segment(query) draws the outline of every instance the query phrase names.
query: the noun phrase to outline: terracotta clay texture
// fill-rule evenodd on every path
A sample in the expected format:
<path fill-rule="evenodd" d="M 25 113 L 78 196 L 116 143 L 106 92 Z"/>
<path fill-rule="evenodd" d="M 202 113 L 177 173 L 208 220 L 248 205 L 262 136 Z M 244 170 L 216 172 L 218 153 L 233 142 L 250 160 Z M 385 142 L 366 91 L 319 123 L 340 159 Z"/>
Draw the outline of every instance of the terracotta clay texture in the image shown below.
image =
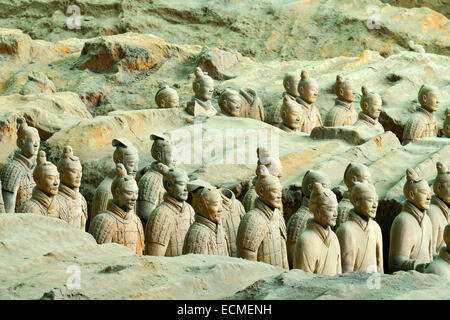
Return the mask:
<path fill-rule="evenodd" d="M 300 132 L 301 121 L 302 117 L 302 109 L 296 101 L 291 99 L 288 95 L 285 95 L 283 99 L 283 103 L 280 110 L 280 117 L 282 122 L 280 123 L 279 128 L 286 132 Z"/>
<path fill-rule="evenodd" d="M 444 241 L 445 245 L 440 248 L 438 255 L 429 266 L 425 269 L 425 273 L 431 273 L 436 274 L 442 277 L 447 280 L 450 280 L 450 253 L 448 248 L 450 248 L 450 224 L 447 224 L 443 231 L 444 237 Z"/>
<path fill-rule="evenodd" d="M 382 109 L 382 101 L 381 96 L 377 94 L 369 91 L 364 85 L 361 90 L 362 94 L 360 105 L 362 110 L 358 116 L 358 120 L 353 125 L 363 130 L 373 129 L 375 133 L 383 133 L 384 129 L 382 125 L 379 121 L 379 117 L 381 113 Z"/>
<path fill-rule="evenodd" d="M 241 97 L 241 117 L 249 118 L 257 120 L 264 121 L 265 117 L 264 109 L 262 100 L 254 89 L 248 88 L 242 88 L 238 91 Z"/>
<path fill-rule="evenodd" d="M 313 128 L 323 126 L 322 119 L 320 114 L 317 108 L 314 104 L 317 100 L 319 89 L 318 82 L 314 79 L 309 77 L 308 72 L 302 70 L 301 74 L 301 78 L 298 84 L 298 89 L 299 95 L 296 99 L 296 102 L 301 105 L 302 111 L 301 124 L 299 130 L 305 133 L 310 134 Z"/>
<path fill-rule="evenodd" d="M 194 72 L 195 76 L 195 79 L 193 83 L 193 87 L 194 95 L 191 100 L 187 103 L 185 111 L 194 117 L 199 116 L 213 116 L 218 112 L 211 103 L 211 99 L 213 94 L 214 88 L 214 82 L 212 78 L 203 72 L 201 68 L 197 67 Z"/>
<path fill-rule="evenodd" d="M 221 110 L 224 115 L 228 116 L 237 117 L 241 116 L 241 110 L 242 100 L 238 92 L 227 88 L 220 94 L 218 103 Z"/>
<path fill-rule="evenodd" d="M 156 105 L 160 108 L 175 108 L 179 107 L 179 98 L 178 94 L 176 90 L 167 86 L 163 86 L 163 87 L 159 89 L 155 95 L 155 101 Z"/>
<path fill-rule="evenodd" d="M 334 90 L 337 97 L 335 101 L 335 105 L 327 114 L 324 121 L 324 126 L 350 126 L 354 124 L 357 120 L 358 116 L 353 105 L 353 101 L 355 101 L 355 91 L 352 83 L 340 75 L 338 75 L 334 86 Z"/>

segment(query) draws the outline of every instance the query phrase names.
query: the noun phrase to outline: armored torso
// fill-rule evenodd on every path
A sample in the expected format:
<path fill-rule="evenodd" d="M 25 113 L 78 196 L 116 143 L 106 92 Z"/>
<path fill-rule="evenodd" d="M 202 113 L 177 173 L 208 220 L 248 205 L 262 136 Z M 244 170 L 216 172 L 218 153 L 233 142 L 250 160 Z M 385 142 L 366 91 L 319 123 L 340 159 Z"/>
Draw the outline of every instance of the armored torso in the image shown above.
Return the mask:
<path fill-rule="evenodd" d="M 405 144 L 416 138 L 435 137 L 437 136 L 438 128 L 436 119 L 433 113 L 428 111 L 422 107 L 418 107 L 415 113 L 410 117 L 405 125 L 403 132 L 403 144 Z"/>
<path fill-rule="evenodd" d="M 60 218 L 60 208 L 55 196 L 50 197 L 40 190 L 35 187 L 32 192 L 32 197 L 28 200 L 23 203 L 19 208 L 17 212 L 22 213 L 34 213 L 56 218 Z"/>
<path fill-rule="evenodd" d="M 290 265 L 293 263 L 294 253 L 296 241 L 299 235 L 305 230 L 306 226 L 308 220 L 313 218 L 313 214 L 309 211 L 309 198 L 305 196 L 302 200 L 302 204 L 300 208 L 289 218 L 287 225 L 287 247 L 288 257 Z"/>
<path fill-rule="evenodd" d="M 310 134 L 313 128 L 323 126 L 320 114 L 317 108 L 314 104 L 310 104 L 306 103 L 300 96 L 295 100 L 301 105 L 302 109 L 302 117 L 301 124 L 299 130 L 305 133 Z"/>
<path fill-rule="evenodd" d="M 349 198 L 349 191 L 345 191 L 343 197 L 339 203 L 338 206 L 338 215 L 336 223 L 335 230 L 347 220 L 349 213 L 353 208 L 353 206 Z"/>
<path fill-rule="evenodd" d="M 220 189 L 221 194 L 223 202 L 221 221 L 229 242 L 228 246 L 231 250 L 231 256 L 235 257 L 237 256 L 236 239 L 239 226 L 241 219 L 246 213 L 244 208 L 240 201 L 236 199 L 235 195 L 231 190 L 225 189 Z"/>
<path fill-rule="evenodd" d="M 163 176 L 160 172 L 160 165 L 158 161 L 152 162 L 149 170 L 141 177 L 138 184 L 139 192 L 138 197 L 138 201 L 145 201 L 151 203 L 151 211 L 162 202 L 164 197 L 165 191 L 163 184 Z"/>
<path fill-rule="evenodd" d="M 149 219 L 146 225 L 145 234 L 145 238 L 146 248 L 152 243 L 156 243 L 163 246 L 166 246 L 165 256 L 178 256 L 182 254 L 183 245 L 185 236 L 190 226 L 194 220 L 194 209 L 186 202 L 181 202 L 166 194 L 164 197 L 164 201 L 150 214 Z M 145 253 L 149 255 L 147 248 Z"/>
<path fill-rule="evenodd" d="M 21 152 L 20 150 L 16 150 L 11 158 L 9 157 L 1 173 L 2 190 L 17 194 L 16 195 L 15 213 L 23 203 L 31 197 L 35 183 L 32 176 L 35 165 L 35 156 L 31 159 L 26 158 Z"/>
<path fill-rule="evenodd" d="M 325 118 L 324 125 L 328 127 L 337 126 L 351 126 L 357 121 L 358 115 L 355 110 L 352 103 L 348 103 L 337 98 L 335 101 L 335 105 L 327 114 Z"/>
<path fill-rule="evenodd" d="M 59 203 L 60 207 L 60 218 L 76 228 L 80 229 L 84 231 L 86 226 L 86 222 L 88 217 L 88 213 L 87 204 L 85 199 L 81 193 L 77 190 L 73 190 L 60 182 L 59 191 L 57 195 L 56 194 L 56 199 Z"/>
<path fill-rule="evenodd" d="M 95 238 L 98 244 L 109 243 L 117 243 L 127 247 L 134 251 L 137 255 L 142 255 L 144 243 L 144 233 L 141 221 L 133 211 L 127 212 L 124 211 L 114 203 L 112 199 L 109 199 L 106 211 L 96 216 L 92 221 L 90 225 L 89 231 Z"/>

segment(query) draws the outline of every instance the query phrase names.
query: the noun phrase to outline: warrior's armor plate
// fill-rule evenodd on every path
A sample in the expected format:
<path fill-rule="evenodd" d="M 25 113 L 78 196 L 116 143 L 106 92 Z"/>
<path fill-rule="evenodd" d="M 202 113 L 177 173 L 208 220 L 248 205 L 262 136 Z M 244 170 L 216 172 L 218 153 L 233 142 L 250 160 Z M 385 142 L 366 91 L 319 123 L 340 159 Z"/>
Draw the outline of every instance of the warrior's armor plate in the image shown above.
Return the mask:
<path fill-rule="evenodd" d="M 286 228 L 283 216 L 278 209 L 271 209 L 258 198 L 255 203 L 255 207 L 248 212 L 242 219 L 239 228 L 237 238 L 237 244 L 238 252 L 240 248 L 257 253 L 257 261 L 263 262 L 288 269 L 288 264 L 286 246 Z"/>
<path fill-rule="evenodd" d="M 17 194 L 16 196 L 15 213 L 23 203 L 31 197 L 35 183 L 33 179 L 33 170 L 35 166 L 35 162 L 28 159 L 18 150 L 14 152 L 12 158 L 10 155 L 1 173 L 2 190 Z"/>
<path fill-rule="evenodd" d="M 109 243 L 117 243 L 127 247 L 134 251 L 137 255 L 142 255 L 144 243 L 144 232 L 142 224 L 138 216 L 133 211 L 126 213 L 111 200 L 108 201 L 107 210 L 94 218 L 90 224 L 89 231 L 96 240 L 98 244 Z"/>
<path fill-rule="evenodd" d="M 438 132 L 438 127 L 436 119 L 433 114 L 422 107 L 418 107 L 416 112 L 409 118 L 405 125 L 403 132 L 403 144 L 405 144 L 416 138 L 436 137 Z"/>
<path fill-rule="evenodd" d="M 178 256 L 182 254 L 183 245 L 185 236 L 190 226 L 193 222 L 195 213 L 192 207 L 186 202 L 180 202 L 166 194 L 162 203 L 154 209 L 150 215 L 146 225 L 145 234 L 146 251 L 150 243 L 156 243 L 163 246 L 166 246 L 165 256 Z"/>
<path fill-rule="evenodd" d="M 310 134 L 312 130 L 316 127 L 321 127 L 323 126 L 320 113 L 315 105 L 306 103 L 300 96 L 296 98 L 297 103 L 302 107 L 302 115 L 301 124 L 299 128 L 300 131 L 305 133 Z"/>
<path fill-rule="evenodd" d="M 148 202 L 152 205 L 150 210 L 150 212 L 163 201 L 164 195 L 166 191 L 163 185 L 163 177 L 160 166 L 159 167 L 159 162 L 156 161 L 151 164 L 150 168 L 140 179 L 138 185 L 139 190 L 138 197 L 137 201 L 144 201 Z"/>
<path fill-rule="evenodd" d="M 223 202 L 221 221 L 229 242 L 228 246 L 231 250 L 231 256 L 235 257 L 237 256 L 236 239 L 239 226 L 240 222 L 242 218 L 246 213 L 244 207 L 240 201 L 236 199 L 234 193 L 227 189 L 224 190 L 220 189 Z"/>
<path fill-rule="evenodd" d="M 86 226 L 86 222 L 88 218 L 88 212 L 87 203 L 85 199 L 81 193 L 77 190 L 73 190 L 60 182 L 59 191 L 57 195 L 56 194 L 56 199 L 59 203 L 60 207 L 60 218 L 76 228 L 80 229 L 84 231 Z"/>
<path fill-rule="evenodd" d="M 28 200 L 23 203 L 19 208 L 17 212 L 20 213 L 34 213 L 56 218 L 60 218 L 60 207 L 58 202 L 54 196 L 49 197 L 43 192 L 35 187 L 32 192 L 32 197 Z"/>
<path fill-rule="evenodd" d="M 229 251 L 227 237 L 224 231 L 221 222 L 217 224 L 198 214 L 195 214 L 195 220 L 189 229 L 184 240 L 183 254 L 189 254 L 191 253 L 196 254 L 219 255 L 224 255 L 229 256 Z"/>
<path fill-rule="evenodd" d="M 240 116 L 245 118 L 249 118 L 257 120 L 264 121 L 264 116 L 265 118 L 263 104 L 260 98 L 256 94 L 253 90 L 245 89 L 240 89 L 239 93 L 241 97 L 241 112 Z"/>
<path fill-rule="evenodd" d="M 350 126 L 354 124 L 358 119 L 358 115 L 355 110 L 352 103 L 348 103 L 336 98 L 334 107 L 330 109 L 325 118 L 324 125 L 328 127 L 339 126 Z"/>
<path fill-rule="evenodd" d="M 296 241 L 299 235 L 306 229 L 307 221 L 315 216 L 309 210 L 309 197 L 303 197 L 301 206 L 289 219 L 287 226 L 287 245 L 288 259 L 291 266 L 293 262 Z"/>

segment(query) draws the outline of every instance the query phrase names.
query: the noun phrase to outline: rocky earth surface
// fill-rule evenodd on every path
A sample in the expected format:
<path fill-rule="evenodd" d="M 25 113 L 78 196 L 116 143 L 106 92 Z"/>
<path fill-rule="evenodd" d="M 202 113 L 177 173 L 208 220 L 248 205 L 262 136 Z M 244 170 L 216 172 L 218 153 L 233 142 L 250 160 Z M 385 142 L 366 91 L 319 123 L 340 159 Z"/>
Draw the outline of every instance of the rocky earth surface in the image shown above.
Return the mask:
<path fill-rule="evenodd" d="M 348 162 L 355 161 L 366 164 L 371 172 L 380 200 L 377 218 L 383 232 L 386 263 L 391 221 L 402 207 L 405 170 L 411 166 L 431 184 L 436 174 L 435 163 L 440 160 L 450 166 L 450 138 L 425 138 L 402 147 L 402 132 L 407 119 L 417 105 L 417 93 L 423 82 L 439 87 L 441 98 L 436 117 L 441 128 L 446 107 L 450 107 L 450 32 L 448 0 L 404 1 L 353 0 L 285 1 L 216 0 L 170 1 L 96 0 L 59 1 L 47 0 L 0 0 L 0 171 L 15 145 L 17 134 L 15 122 L 20 115 L 39 131 L 48 159 L 56 163 L 65 145 L 70 144 L 83 165 L 82 193 L 90 203 L 95 189 L 113 165 L 111 139 L 121 136 L 129 138 L 139 150 L 141 169 L 151 162 L 149 134 L 165 133 L 171 136 L 177 146 L 179 164 L 190 176 L 231 188 L 242 199 L 256 168 L 256 147 L 265 141 L 279 154 L 283 165 L 282 186 L 297 190 L 305 171 L 317 168 L 328 174 L 335 190 L 343 190 L 343 174 Z M 386 290 L 366 290 L 367 273 L 353 273 L 333 278 L 315 276 L 297 271 L 286 273 L 266 265 L 222 257 L 187 256 L 174 258 L 136 257 L 125 248 L 115 245 L 96 246 L 90 234 L 64 228 L 61 222 L 23 215 L 15 217 L 0 217 L 1 286 L 0 297 L 4 299 L 29 298 L 173 298 L 278 298 L 282 299 L 347 298 L 440 298 L 449 293 L 436 277 L 413 272 L 382 276 L 381 281 Z M 338 73 L 350 79 L 359 94 L 362 84 L 381 95 L 384 109 L 379 120 L 387 132 L 377 136 L 359 136 L 351 130 L 314 139 L 303 133 L 285 133 L 277 128 L 283 91 L 282 78 L 286 72 L 306 70 L 319 84 L 318 108 L 323 117 L 334 104 L 333 84 Z M 263 101 L 266 122 L 221 116 L 194 119 L 181 108 L 192 95 L 193 71 L 198 65 L 215 79 L 214 106 L 222 89 L 247 87 L 255 90 Z M 165 83 L 177 89 L 180 97 L 180 108 L 156 109 L 154 94 Z M 83 264 L 86 287 L 75 293 L 64 287 L 67 265 Z M 80 8 L 80 29 L 70 29 L 77 17 L 77 11 L 66 12 L 72 4 Z M 409 39 L 424 47 L 425 53 L 409 51 Z M 222 281 L 208 281 L 226 275 L 230 277 Z M 202 143 L 193 143 L 200 133 Z"/>

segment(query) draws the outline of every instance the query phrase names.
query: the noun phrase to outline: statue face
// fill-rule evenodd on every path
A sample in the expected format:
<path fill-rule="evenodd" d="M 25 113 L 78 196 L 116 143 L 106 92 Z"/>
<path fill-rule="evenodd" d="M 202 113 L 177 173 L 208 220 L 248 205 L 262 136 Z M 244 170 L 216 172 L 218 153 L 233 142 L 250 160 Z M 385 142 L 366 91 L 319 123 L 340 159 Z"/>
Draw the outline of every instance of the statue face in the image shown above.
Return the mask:
<path fill-rule="evenodd" d="M 114 200 L 118 206 L 122 209 L 127 212 L 131 211 L 134 207 L 137 199 L 138 193 L 138 187 L 135 180 L 130 180 L 121 184 L 121 186 L 116 189 L 113 195 Z"/>
<path fill-rule="evenodd" d="M 316 82 L 311 80 L 309 82 L 302 86 L 300 86 L 300 95 L 303 100 L 310 104 L 316 102 L 318 95 L 319 88 Z"/>
<path fill-rule="evenodd" d="M 231 116 L 237 117 L 240 116 L 241 104 L 241 100 L 239 96 L 234 95 L 229 97 L 224 101 L 224 105 L 223 108 L 221 108 L 223 112 Z"/>
<path fill-rule="evenodd" d="M 347 82 L 346 81 L 346 85 L 339 89 L 339 98 L 345 101 L 349 102 L 353 102 L 355 99 L 355 91 L 353 85 Z"/>
<path fill-rule="evenodd" d="M 378 205 L 378 197 L 376 193 L 372 191 L 369 192 L 367 191 L 358 195 L 358 199 L 353 205 L 356 212 L 370 218 L 375 218 Z"/>
<path fill-rule="evenodd" d="M 437 111 L 439 107 L 439 102 L 440 96 L 438 91 L 436 90 L 429 90 L 427 94 L 423 94 L 422 97 L 422 101 L 421 105 L 426 109 L 431 112 Z"/>
<path fill-rule="evenodd" d="M 290 77 L 285 83 L 285 88 L 286 92 L 295 97 L 299 96 L 298 88 L 298 84 L 300 80 L 300 75 L 295 75 L 297 76 Z"/>
<path fill-rule="evenodd" d="M 127 174 L 132 176 L 135 177 L 137 173 L 138 167 L 139 159 L 138 155 L 126 155 L 123 160 L 122 162 L 127 172 Z"/>
<path fill-rule="evenodd" d="M 411 187 L 411 188 L 407 194 L 407 199 L 420 209 L 425 210 L 429 208 L 431 197 L 431 191 L 427 183 L 423 180 Z"/>
<path fill-rule="evenodd" d="M 318 222 L 325 228 L 330 227 L 334 227 L 336 224 L 338 209 L 338 204 L 336 200 L 337 199 L 330 198 L 330 200 L 326 202 L 328 203 L 323 204 L 318 208 L 319 214 L 319 218 Z"/>
<path fill-rule="evenodd" d="M 378 119 L 382 110 L 382 101 L 380 97 L 376 96 L 368 102 L 364 102 L 364 108 L 363 112 L 369 116 L 374 119 Z"/>
<path fill-rule="evenodd" d="M 79 188 L 81 184 L 82 172 L 82 167 L 79 161 L 75 162 L 73 162 L 70 166 L 66 166 L 60 173 L 60 179 L 63 184 L 70 188 Z"/>
<path fill-rule="evenodd" d="M 38 135 L 30 134 L 28 134 L 25 139 L 20 139 L 19 143 L 19 147 L 24 155 L 28 157 L 36 156 L 38 154 L 40 143 L 40 139 Z"/>
<path fill-rule="evenodd" d="M 447 173 L 448 178 L 446 180 L 440 179 L 435 189 L 437 191 L 436 194 L 439 198 L 448 204 L 450 204 L 450 175 L 448 174 Z"/>
<path fill-rule="evenodd" d="M 36 181 L 36 185 L 38 189 L 42 191 L 49 196 L 53 196 L 57 194 L 60 182 L 60 177 L 59 173 L 56 168 L 57 167 L 51 167 L 53 168 L 48 168 L 43 170 L 40 175 L 38 181 Z"/>
<path fill-rule="evenodd" d="M 212 79 L 208 78 L 203 78 L 203 80 L 199 81 L 194 87 L 194 92 L 196 97 L 201 100 L 204 101 L 210 100 L 212 97 L 214 89 L 214 84 Z"/>
<path fill-rule="evenodd" d="M 268 185 L 265 185 L 257 190 L 258 195 L 263 202 L 272 208 L 281 208 L 282 204 L 282 188 L 280 183 L 276 183 L 272 183 Z"/>
<path fill-rule="evenodd" d="M 299 106 L 295 105 L 296 106 L 289 107 L 286 112 L 283 123 L 288 127 L 292 129 L 297 129 L 300 127 L 301 115 L 302 114 L 301 110 Z"/>
<path fill-rule="evenodd" d="M 220 195 L 216 190 L 215 192 L 208 193 L 208 195 L 205 199 L 205 204 L 208 218 L 212 221 L 216 223 L 220 221 L 221 217 L 222 199 Z"/>
<path fill-rule="evenodd" d="M 166 189 L 169 195 L 176 199 L 180 201 L 186 201 L 188 197 L 188 195 L 187 184 L 189 180 L 187 176 L 185 175 L 177 175 L 171 179 L 173 180 L 167 183 L 167 185 Z"/>

